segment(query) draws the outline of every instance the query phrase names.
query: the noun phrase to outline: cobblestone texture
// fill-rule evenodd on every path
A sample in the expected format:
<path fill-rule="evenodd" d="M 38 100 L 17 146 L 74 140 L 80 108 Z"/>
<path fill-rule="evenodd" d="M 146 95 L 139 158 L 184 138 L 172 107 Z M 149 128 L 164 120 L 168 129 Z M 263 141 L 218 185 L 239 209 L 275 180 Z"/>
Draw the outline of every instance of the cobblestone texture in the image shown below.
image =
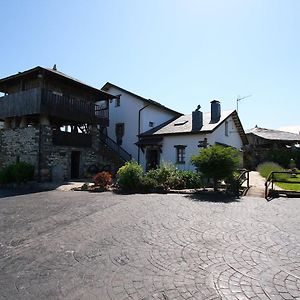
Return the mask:
<path fill-rule="evenodd" d="M 268 202 L 258 198 L 246 197 L 239 201 L 227 202 L 201 201 L 193 196 L 177 195 L 134 195 L 118 196 L 110 193 L 92 194 L 77 192 L 62 192 L 56 191 L 0 199 L 0 299 L 162 299 L 228 299 L 232 300 L 253 299 L 300 299 L 300 199 L 278 199 Z"/>

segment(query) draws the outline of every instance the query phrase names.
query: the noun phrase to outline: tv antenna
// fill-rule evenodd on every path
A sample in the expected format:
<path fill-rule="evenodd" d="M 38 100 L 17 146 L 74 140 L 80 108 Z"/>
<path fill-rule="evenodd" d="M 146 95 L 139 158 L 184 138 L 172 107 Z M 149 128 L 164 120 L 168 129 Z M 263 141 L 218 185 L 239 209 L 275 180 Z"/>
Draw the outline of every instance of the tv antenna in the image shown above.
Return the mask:
<path fill-rule="evenodd" d="M 238 106 L 240 101 L 246 98 L 248 98 L 252 96 L 251 94 L 243 97 L 240 97 L 239 94 L 236 100 L 237 114 L 238 112 L 238 110 L 239 106 Z"/>

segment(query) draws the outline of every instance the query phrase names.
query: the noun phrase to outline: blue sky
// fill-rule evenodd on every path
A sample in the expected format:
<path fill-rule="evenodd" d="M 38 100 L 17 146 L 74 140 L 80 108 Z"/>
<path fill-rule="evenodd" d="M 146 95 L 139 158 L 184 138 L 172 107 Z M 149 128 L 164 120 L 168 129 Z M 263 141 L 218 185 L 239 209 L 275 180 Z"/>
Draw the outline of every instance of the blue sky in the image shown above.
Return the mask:
<path fill-rule="evenodd" d="M 300 55 L 300 1 L 296 0 L 111 0 L 98 0 L 0 0 L 1 19 L 0 78 L 37 66 L 51 67 L 57 63 L 58 70 L 98 88 L 108 81 L 184 113 L 190 113 L 200 104 L 204 112 L 210 110 L 210 100 L 217 99 L 221 101 L 222 109 L 235 109 L 237 96 L 252 96 L 239 102 L 239 114 L 245 129 L 257 126 L 272 128 L 291 125 L 300 125 L 299 115 Z"/>

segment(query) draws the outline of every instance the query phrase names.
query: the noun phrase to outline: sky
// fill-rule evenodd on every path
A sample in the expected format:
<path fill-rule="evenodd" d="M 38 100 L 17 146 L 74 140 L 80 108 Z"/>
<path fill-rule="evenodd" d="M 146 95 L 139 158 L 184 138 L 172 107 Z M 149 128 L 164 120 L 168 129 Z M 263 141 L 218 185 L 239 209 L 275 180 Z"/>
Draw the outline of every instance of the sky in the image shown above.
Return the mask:
<path fill-rule="evenodd" d="M 210 111 L 210 101 L 216 99 L 220 101 L 222 110 L 237 109 L 237 98 L 248 97 L 239 101 L 239 116 L 245 130 L 256 126 L 276 129 L 280 127 L 300 125 L 300 92 L 300 0 L 294 0 L 104 0 L 0 0 L 1 17 L 0 78 L 38 66 L 51 67 L 56 63 L 58 70 L 99 89 L 108 81 L 142 96 L 156 101 L 182 113 L 189 114 L 200 104 L 203 112 Z"/>

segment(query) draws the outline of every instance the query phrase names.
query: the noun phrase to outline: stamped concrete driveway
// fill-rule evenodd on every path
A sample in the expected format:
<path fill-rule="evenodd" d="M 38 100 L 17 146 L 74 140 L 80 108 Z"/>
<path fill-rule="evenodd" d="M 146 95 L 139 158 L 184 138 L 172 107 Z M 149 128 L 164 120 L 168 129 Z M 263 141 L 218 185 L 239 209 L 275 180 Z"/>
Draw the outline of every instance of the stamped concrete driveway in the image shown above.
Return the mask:
<path fill-rule="evenodd" d="M 55 191 L 10 197 L 0 199 L 0 299 L 201 299 L 300 299 L 300 199 L 278 199 L 268 202 L 260 198 L 245 197 L 239 201 L 217 202 L 199 197 L 180 195 L 114 195 L 110 193 L 92 194 L 81 192 L 64 192 Z"/>

